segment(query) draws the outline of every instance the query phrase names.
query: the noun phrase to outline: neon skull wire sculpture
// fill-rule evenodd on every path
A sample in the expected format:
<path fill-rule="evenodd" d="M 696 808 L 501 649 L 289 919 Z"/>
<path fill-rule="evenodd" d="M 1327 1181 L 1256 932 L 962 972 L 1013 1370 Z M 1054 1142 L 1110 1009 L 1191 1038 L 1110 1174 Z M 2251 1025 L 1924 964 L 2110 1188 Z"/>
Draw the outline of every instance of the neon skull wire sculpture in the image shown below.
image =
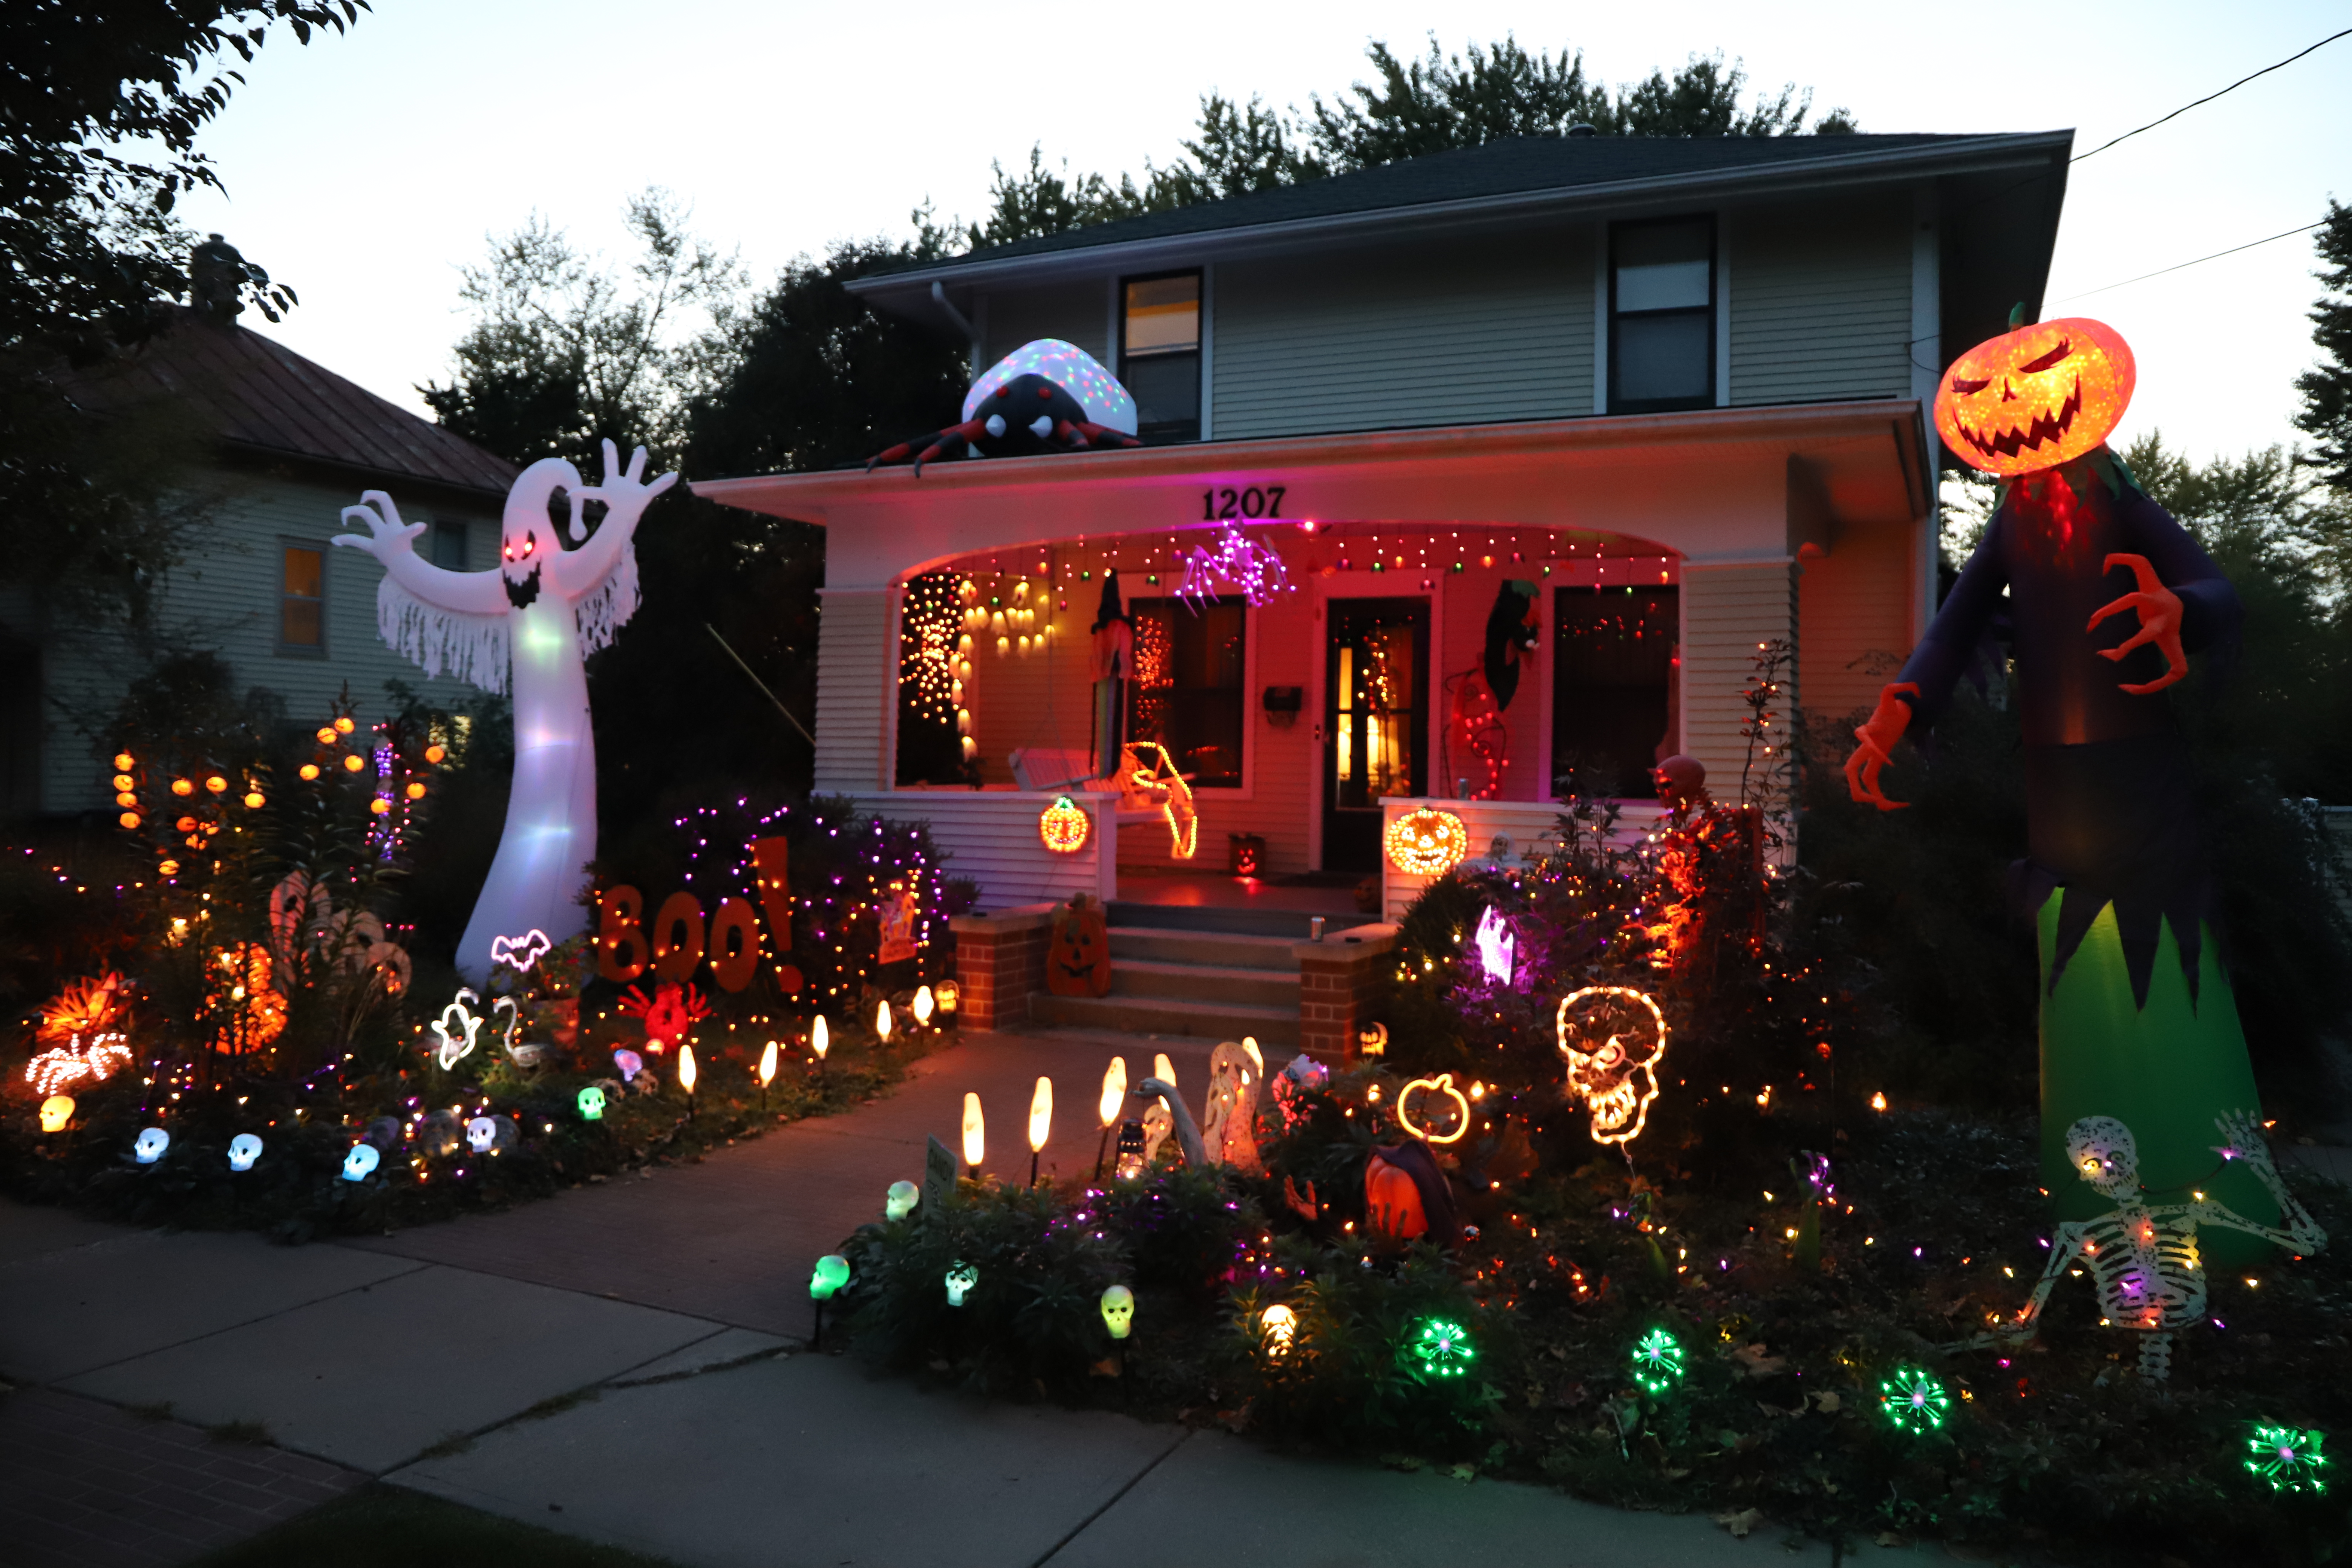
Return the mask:
<path fill-rule="evenodd" d="M 1656 1070 L 1665 1052 L 1669 1030 L 1661 1010 L 1645 993 L 1625 986 L 1589 986 L 1569 994 L 1560 1002 L 1555 1017 L 1559 1047 L 1566 1060 L 1569 1089 L 1584 1101 L 1589 1113 L 1591 1136 L 1596 1142 L 1625 1145 L 1642 1134 L 1650 1107 L 1661 1090 Z"/>

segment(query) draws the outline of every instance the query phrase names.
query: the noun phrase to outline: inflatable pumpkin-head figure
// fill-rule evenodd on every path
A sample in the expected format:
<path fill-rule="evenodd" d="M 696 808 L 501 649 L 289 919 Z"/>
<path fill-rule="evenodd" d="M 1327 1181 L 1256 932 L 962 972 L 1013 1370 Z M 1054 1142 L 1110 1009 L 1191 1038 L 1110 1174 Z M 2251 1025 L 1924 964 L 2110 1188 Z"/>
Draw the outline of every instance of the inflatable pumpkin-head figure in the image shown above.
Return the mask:
<path fill-rule="evenodd" d="M 1935 426 L 1947 447 L 1975 468 L 2008 479 L 2058 466 L 2096 449 L 2113 434 L 2130 401 L 2136 384 L 2136 362 L 2126 343 L 2111 327 L 2088 318 L 2068 318 L 2021 325 L 2021 309 L 2012 315 L 2012 330 L 1967 351 L 1945 372 L 1935 403 Z"/>

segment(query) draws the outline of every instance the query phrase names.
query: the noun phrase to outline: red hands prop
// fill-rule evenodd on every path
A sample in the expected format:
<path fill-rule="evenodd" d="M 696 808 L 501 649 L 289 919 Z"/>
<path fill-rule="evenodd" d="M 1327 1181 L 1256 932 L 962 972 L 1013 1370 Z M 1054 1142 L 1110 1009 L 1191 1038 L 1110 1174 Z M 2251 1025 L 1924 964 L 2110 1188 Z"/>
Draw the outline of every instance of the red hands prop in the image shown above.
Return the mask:
<path fill-rule="evenodd" d="M 2095 629 L 2106 618 L 2131 609 L 2139 612 L 2141 626 L 2133 636 L 2114 648 L 2099 650 L 2102 657 L 2115 662 L 2143 645 L 2153 644 L 2163 651 L 2168 665 L 2167 672 L 2158 679 L 2139 684 L 2122 683 L 2120 689 L 2134 695 L 2152 693 L 2182 679 L 2189 670 L 2180 639 L 2183 610 L 2181 598 L 2162 584 L 2150 562 L 2142 555 L 2119 553 L 2107 556 L 2102 571 L 2109 573 L 2120 565 L 2129 568 L 2137 580 L 2137 589 L 2104 606 L 2092 616 L 2087 629 Z"/>
<path fill-rule="evenodd" d="M 1867 722 L 1854 731 L 1859 745 L 1844 764 L 1844 773 L 1852 797 L 1856 803 L 1874 805 L 1883 812 L 1905 808 L 1909 804 L 1888 799 L 1879 783 L 1880 773 L 1890 762 L 1892 749 L 1905 733 L 1913 712 L 1909 704 L 1900 700 L 1906 695 L 1916 696 L 1918 689 L 1915 682 L 1892 683 L 1883 689 L 1877 707 Z"/>

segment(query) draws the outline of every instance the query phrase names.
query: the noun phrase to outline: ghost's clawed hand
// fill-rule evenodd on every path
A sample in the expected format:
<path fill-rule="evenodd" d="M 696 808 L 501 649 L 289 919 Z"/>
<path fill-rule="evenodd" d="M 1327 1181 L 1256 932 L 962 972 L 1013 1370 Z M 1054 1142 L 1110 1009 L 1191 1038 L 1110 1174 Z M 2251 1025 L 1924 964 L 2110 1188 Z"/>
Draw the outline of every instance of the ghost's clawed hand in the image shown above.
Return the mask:
<path fill-rule="evenodd" d="M 346 524 L 365 526 L 367 534 L 349 533 L 335 535 L 333 543 L 361 548 L 382 560 L 386 552 L 404 547 L 413 549 L 413 541 L 426 526 L 422 523 L 404 525 L 391 496 L 381 490 L 363 491 L 362 504 L 343 509 L 341 517 Z"/>
<path fill-rule="evenodd" d="M 647 485 L 642 478 L 647 464 L 647 453 L 642 446 L 635 448 L 626 472 L 620 471 L 617 451 L 613 440 L 603 440 L 604 481 L 598 486 L 583 487 L 580 497 L 602 500 L 611 512 L 624 514 L 633 519 L 655 498 L 676 484 L 678 475 L 674 471 L 662 475 Z"/>

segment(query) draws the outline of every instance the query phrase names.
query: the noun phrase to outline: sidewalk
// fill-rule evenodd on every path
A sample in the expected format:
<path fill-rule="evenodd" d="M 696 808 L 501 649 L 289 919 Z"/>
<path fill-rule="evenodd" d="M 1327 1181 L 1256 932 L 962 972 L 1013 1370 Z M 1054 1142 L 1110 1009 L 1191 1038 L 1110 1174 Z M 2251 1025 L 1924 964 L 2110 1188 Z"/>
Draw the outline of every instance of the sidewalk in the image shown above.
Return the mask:
<path fill-rule="evenodd" d="M 1045 1032 L 976 1037 L 926 1061 L 900 1091 L 846 1116 L 799 1125 L 656 1176 L 589 1187 L 509 1213 L 347 1243 L 278 1249 L 251 1237 L 127 1231 L 51 1212 L 0 1204 L 0 1377 L 18 1389 L 0 1399 L 0 1542 L 12 1567 L 183 1563 L 375 1476 L 505 1516 L 693 1564 L 1140 1568 L 1209 1555 L 1225 1565 L 1454 1564 L 1472 1560 L 1621 1568 L 1790 1562 L 1774 1530 L 1739 1543 L 1702 1519 L 1616 1512 L 1533 1488 L 1286 1458 L 1223 1436 L 1044 1405 L 992 1404 L 871 1376 L 856 1359 L 800 1354 L 811 1262 L 877 1209 L 889 1180 L 919 1178 L 926 1134 L 954 1143 L 963 1091 L 977 1088 L 990 1116 L 991 1170 L 1026 1178 L 1025 1113 L 1036 1075 L 1054 1076 L 1059 1113 L 1045 1163 L 1091 1169 L 1099 1072 L 1115 1048 L 1139 1079 L 1160 1048 L 1197 1098 L 1209 1042 Z"/>

